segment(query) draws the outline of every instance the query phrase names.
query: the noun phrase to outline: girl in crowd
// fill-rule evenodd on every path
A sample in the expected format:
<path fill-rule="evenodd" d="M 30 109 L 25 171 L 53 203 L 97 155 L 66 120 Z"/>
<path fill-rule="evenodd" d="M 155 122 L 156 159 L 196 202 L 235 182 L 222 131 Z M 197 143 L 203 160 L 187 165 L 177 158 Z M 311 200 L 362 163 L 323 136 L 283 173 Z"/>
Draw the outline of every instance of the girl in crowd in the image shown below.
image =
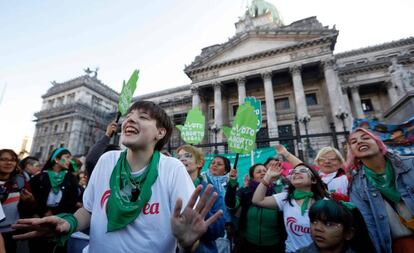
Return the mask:
<path fill-rule="evenodd" d="M 285 233 L 282 221 L 284 216 L 275 209 L 271 209 L 259 207 L 252 204 L 252 200 L 253 194 L 259 184 L 265 175 L 267 170 L 265 166 L 261 164 L 257 164 L 250 167 L 249 172 L 250 179 L 246 187 L 240 188 L 237 192 L 237 170 L 231 169 L 230 174 L 230 178 L 225 197 L 226 206 L 235 212 L 241 208 L 238 230 L 240 231 L 241 241 L 239 245 L 239 252 L 246 253 L 284 252 L 284 238 Z M 283 184 L 277 185 L 270 183 L 266 190 L 266 197 L 283 191 Z"/>
<path fill-rule="evenodd" d="M 200 183 L 203 187 L 205 190 L 208 184 L 207 180 L 203 179 L 200 174 L 201 169 L 204 164 L 204 155 L 200 149 L 190 145 L 181 145 L 177 150 L 177 157 L 185 166 L 187 171 L 191 178 L 196 188 Z M 200 238 L 199 245 L 195 252 L 200 253 L 214 253 L 218 252 L 215 240 L 219 238 L 224 236 L 225 222 L 224 217 L 221 217 L 214 223 L 209 226 L 207 232 Z M 224 200 L 222 195 L 218 195 L 216 200 L 212 208 L 206 216 L 206 219 L 210 217 L 215 213 L 220 210 L 224 211 L 226 209 L 224 204 Z M 214 191 L 218 191 L 215 188 Z"/>
<path fill-rule="evenodd" d="M 30 185 L 37 204 L 36 212 L 39 217 L 43 217 L 53 215 L 60 213 L 74 213 L 77 209 L 77 204 L 80 200 L 80 193 L 78 187 L 78 181 L 76 176 L 69 172 L 69 168 L 71 167 L 71 154 L 69 150 L 65 148 L 56 148 L 53 152 L 44 166 L 41 173 L 37 175 L 30 180 Z M 56 246 L 55 243 L 48 242 L 47 238 L 38 238 L 30 243 L 31 251 L 34 252 L 53 252 L 54 247 Z M 58 247 L 57 252 L 65 252 L 65 247 Z"/>
<path fill-rule="evenodd" d="M 367 130 L 362 128 L 358 128 L 350 134 L 348 142 L 348 154 L 347 161 L 354 173 L 352 180 L 350 192 L 350 200 L 357 206 L 361 212 L 367 225 L 370 236 L 378 252 L 414 252 L 414 158 L 403 158 L 389 152 L 383 142 L 376 136 Z"/>
<path fill-rule="evenodd" d="M 3 235 L 6 249 L 6 252 L 16 252 L 16 241 L 12 239 L 13 231 L 11 227 L 20 217 L 29 217 L 32 215 L 30 207 L 34 205 L 34 200 L 33 196 L 30 192 L 30 187 L 25 182 L 23 175 L 19 174 L 18 163 L 18 156 L 12 149 L 0 149 L 0 200 L 4 211 L 5 217 L 0 223 L 0 231 Z"/>
<path fill-rule="evenodd" d="M 341 167 L 344 163 L 344 159 L 338 150 L 332 147 L 323 147 L 318 153 L 315 159 L 315 163 L 320 167 L 319 174 L 322 180 L 327 186 L 329 192 L 348 196 L 348 180 L 347 176 L 345 172 Z M 302 162 L 302 161 L 289 152 L 283 145 L 276 145 L 276 151 L 284 157 L 288 161 L 294 166 Z"/>
<path fill-rule="evenodd" d="M 332 200 L 317 200 L 312 206 L 309 211 L 309 216 L 311 223 L 311 236 L 313 240 L 312 244 L 295 252 L 298 253 L 329 253 L 333 252 L 340 253 L 364 253 L 375 252 L 375 249 L 369 237 L 367 229 L 359 210 L 349 202 L 339 202 Z"/>
<path fill-rule="evenodd" d="M 282 171 L 281 162 L 272 161 L 265 175 L 256 189 L 252 200 L 253 204 L 261 207 L 277 209 L 283 211 L 284 215 L 284 221 L 287 234 L 287 239 L 285 243 L 286 252 L 293 252 L 312 243 L 310 232 L 310 223 L 308 213 L 309 207 L 316 201 L 328 197 L 328 193 L 322 181 L 317 172 L 310 167 L 304 164 L 297 165 L 290 173 L 290 182 L 287 191 L 270 196 L 266 196 L 266 192 L 271 182 L 273 182 L 281 175 Z"/>

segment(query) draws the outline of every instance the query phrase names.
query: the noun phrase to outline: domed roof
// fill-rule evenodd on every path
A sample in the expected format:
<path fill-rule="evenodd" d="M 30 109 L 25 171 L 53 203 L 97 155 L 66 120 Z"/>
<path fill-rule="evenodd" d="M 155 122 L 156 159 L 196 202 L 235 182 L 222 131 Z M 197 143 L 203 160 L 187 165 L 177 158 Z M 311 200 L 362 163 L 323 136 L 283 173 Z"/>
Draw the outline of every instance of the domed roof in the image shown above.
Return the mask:
<path fill-rule="evenodd" d="M 260 16 L 269 12 L 271 13 L 273 18 L 273 22 L 282 24 L 283 23 L 276 7 L 272 4 L 263 0 L 253 0 L 251 4 L 246 12 L 246 16 L 249 15 L 249 16 L 254 18 Z"/>

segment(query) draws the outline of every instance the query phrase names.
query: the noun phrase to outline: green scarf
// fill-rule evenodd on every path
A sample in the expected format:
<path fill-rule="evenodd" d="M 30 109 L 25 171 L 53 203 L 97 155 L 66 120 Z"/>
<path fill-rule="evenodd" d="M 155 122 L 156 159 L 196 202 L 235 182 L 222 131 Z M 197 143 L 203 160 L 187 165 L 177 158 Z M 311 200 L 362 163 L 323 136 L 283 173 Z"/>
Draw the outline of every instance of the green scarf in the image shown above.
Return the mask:
<path fill-rule="evenodd" d="M 47 171 L 51 185 L 51 186 L 53 193 L 57 194 L 59 192 L 59 188 L 62 183 L 67 172 L 66 170 L 63 170 L 59 172 L 56 172 L 50 169 Z"/>
<path fill-rule="evenodd" d="M 121 152 L 121 154 L 111 175 L 110 182 L 110 187 L 111 193 L 107 205 L 107 216 L 108 220 L 107 231 L 109 232 L 120 229 L 125 227 L 136 219 L 140 213 L 143 207 L 150 199 L 152 194 L 151 187 L 158 177 L 158 172 L 157 168 L 160 157 L 159 151 L 154 151 L 154 152 L 148 166 L 144 172 L 144 173 L 134 178 L 131 174 L 130 167 L 126 159 L 127 151 Z M 137 195 L 136 202 L 132 200 L 132 190 L 137 191 Z"/>
<path fill-rule="evenodd" d="M 201 185 L 201 183 L 203 179 L 201 175 L 199 175 L 193 182 L 194 186 L 197 187 L 200 183 Z"/>
<path fill-rule="evenodd" d="M 304 199 L 304 200 L 301 206 L 301 212 L 302 216 L 303 216 L 308 206 L 310 199 L 314 196 L 313 192 L 307 192 L 296 189 L 295 189 L 293 193 L 291 195 L 292 198 L 296 200 Z"/>
<path fill-rule="evenodd" d="M 395 184 L 395 177 L 391 163 L 388 160 L 386 163 L 385 172 L 383 173 L 377 173 L 375 172 L 371 169 L 364 165 L 363 168 L 368 179 L 370 183 L 371 183 L 388 199 L 396 203 L 400 202 L 401 198 L 400 194 L 397 190 Z"/>

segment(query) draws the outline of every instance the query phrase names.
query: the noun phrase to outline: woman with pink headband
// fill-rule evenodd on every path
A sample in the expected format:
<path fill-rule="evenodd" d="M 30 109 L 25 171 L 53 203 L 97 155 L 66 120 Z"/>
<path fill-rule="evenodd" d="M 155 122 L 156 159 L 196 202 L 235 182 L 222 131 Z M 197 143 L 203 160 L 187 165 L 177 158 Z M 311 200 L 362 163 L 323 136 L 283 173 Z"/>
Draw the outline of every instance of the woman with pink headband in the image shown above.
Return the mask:
<path fill-rule="evenodd" d="M 383 142 L 376 136 L 367 130 L 362 128 L 358 128 L 350 134 L 348 141 L 348 164 L 353 171 L 353 176 L 351 185 L 350 196 L 351 201 L 356 205 L 361 212 L 367 225 L 370 236 L 376 248 L 376 252 L 413 252 L 414 238 L 414 158 L 404 158 L 389 152 Z"/>

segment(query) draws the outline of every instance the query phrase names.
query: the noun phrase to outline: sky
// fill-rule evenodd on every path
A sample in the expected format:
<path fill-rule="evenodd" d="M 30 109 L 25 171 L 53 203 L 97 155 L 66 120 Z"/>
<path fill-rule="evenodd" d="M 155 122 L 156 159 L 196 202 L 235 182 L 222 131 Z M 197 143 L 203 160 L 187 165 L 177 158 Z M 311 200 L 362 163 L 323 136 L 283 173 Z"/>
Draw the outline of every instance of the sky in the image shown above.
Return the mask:
<path fill-rule="evenodd" d="M 0 148 L 11 148 L 19 151 L 24 137 L 32 138 L 35 128 L 34 113 L 40 111 L 42 102 L 41 96 L 50 88 L 52 81 L 63 82 L 85 74 L 82 69 L 99 67 L 98 78 L 104 83 L 120 93 L 123 79 L 128 79 L 134 69 L 140 69 L 140 78 L 134 95 L 141 95 L 191 83 L 183 71 L 185 64 L 189 65 L 204 47 L 225 42 L 236 33 L 234 24 L 243 13 L 249 0 L 122 0 L 118 1 L 102 0 L 83 1 L 79 0 L 36 0 L 16 1 L 0 0 Z M 334 53 L 341 52 L 414 36 L 414 29 L 412 25 L 412 16 L 414 12 L 414 1 L 406 0 L 267 0 L 276 6 L 286 24 L 315 15 L 323 25 L 335 26 L 340 31 Z"/>

